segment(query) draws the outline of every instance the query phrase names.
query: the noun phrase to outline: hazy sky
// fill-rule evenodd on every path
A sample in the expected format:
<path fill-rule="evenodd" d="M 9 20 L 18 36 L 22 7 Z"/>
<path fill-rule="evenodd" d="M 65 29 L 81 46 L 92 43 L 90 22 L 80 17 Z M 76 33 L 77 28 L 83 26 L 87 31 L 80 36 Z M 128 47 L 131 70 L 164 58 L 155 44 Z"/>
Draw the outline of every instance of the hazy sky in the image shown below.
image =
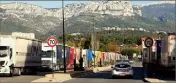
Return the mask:
<path fill-rule="evenodd" d="M 61 1 L 0 1 L 0 3 L 4 3 L 17 2 L 25 2 L 26 3 L 38 5 L 45 8 L 57 8 L 62 6 L 61 3 L 62 5 Z M 158 2 L 156 0 L 154 1 L 132 1 L 131 0 L 132 4 L 138 5 L 142 4 L 146 4 L 154 2 Z M 66 4 L 77 3 L 87 3 L 87 1 L 64 1 L 65 6 Z"/>

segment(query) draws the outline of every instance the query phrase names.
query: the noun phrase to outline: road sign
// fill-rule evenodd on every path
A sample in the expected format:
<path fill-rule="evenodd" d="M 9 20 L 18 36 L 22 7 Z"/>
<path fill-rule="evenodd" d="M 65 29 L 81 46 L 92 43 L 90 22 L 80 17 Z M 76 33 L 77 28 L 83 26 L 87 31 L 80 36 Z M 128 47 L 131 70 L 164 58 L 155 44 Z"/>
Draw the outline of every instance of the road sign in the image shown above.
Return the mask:
<path fill-rule="evenodd" d="M 56 46 L 58 42 L 56 38 L 52 36 L 48 38 L 47 41 L 46 41 L 49 46 L 52 47 Z"/>
<path fill-rule="evenodd" d="M 146 47 L 150 47 L 153 46 L 153 39 L 151 37 L 147 37 L 144 41 L 144 43 Z"/>

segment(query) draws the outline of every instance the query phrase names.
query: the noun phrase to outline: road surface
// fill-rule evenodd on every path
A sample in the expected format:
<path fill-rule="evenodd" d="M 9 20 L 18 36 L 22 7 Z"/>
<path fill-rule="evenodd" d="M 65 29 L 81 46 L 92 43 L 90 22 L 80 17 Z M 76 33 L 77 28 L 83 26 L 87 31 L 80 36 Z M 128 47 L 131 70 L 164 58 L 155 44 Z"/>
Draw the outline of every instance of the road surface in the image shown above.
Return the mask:
<path fill-rule="evenodd" d="M 145 82 L 143 80 L 143 70 L 141 62 L 136 62 L 133 64 L 133 68 L 134 72 L 133 78 L 120 78 L 112 79 L 111 77 L 111 73 L 109 69 L 109 71 L 105 71 L 97 73 L 86 75 L 82 76 L 78 78 L 74 78 L 74 79 L 63 82 L 64 83 L 141 83 Z"/>
<path fill-rule="evenodd" d="M 141 62 L 134 62 L 133 67 L 134 73 L 133 78 L 120 78 L 112 79 L 111 77 L 111 73 L 109 69 L 109 71 L 105 71 L 97 73 L 90 74 L 81 76 L 78 78 L 74 78 L 70 80 L 63 82 L 61 83 L 143 83 L 144 81 L 143 82 L 144 76 L 143 78 L 144 74 Z M 8 77 L 0 77 L 0 83 L 15 82 L 28 82 L 28 83 L 34 80 L 44 77 L 47 73 L 48 72 L 41 72 L 36 75 L 24 75 L 20 76 Z M 173 80 L 172 78 L 171 82 Z M 169 79 L 168 82 L 170 81 Z M 160 76 L 162 76 L 161 74 Z"/>
<path fill-rule="evenodd" d="M 6 76 L 2 77 L 1 75 L 0 79 L 0 83 L 10 83 L 14 82 L 19 83 L 19 82 L 23 82 L 27 83 L 25 82 L 29 83 L 34 80 L 44 77 L 47 73 L 43 72 L 40 72 L 36 75 L 24 75 L 20 76 L 8 77 L 4 77 Z"/>

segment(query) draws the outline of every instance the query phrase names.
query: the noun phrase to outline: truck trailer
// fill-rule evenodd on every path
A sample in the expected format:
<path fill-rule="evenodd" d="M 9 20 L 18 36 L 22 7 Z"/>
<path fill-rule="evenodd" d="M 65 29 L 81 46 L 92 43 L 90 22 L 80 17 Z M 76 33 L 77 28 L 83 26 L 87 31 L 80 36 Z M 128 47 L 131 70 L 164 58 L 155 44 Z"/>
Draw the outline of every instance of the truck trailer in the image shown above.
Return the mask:
<path fill-rule="evenodd" d="M 156 47 L 158 47 L 157 49 L 157 53 L 159 57 L 156 59 L 160 60 L 158 61 L 160 65 L 160 68 L 165 69 L 163 70 L 173 71 L 174 73 L 175 69 L 175 64 L 176 50 L 176 33 L 167 33 L 169 34 L 164 34 L 159 36 L 159 37 L 160 43 L 159 41 L 157 42 L 162 44 L 159 44 L 161 45 Z"/>
<path fill-rule="evenodd" d="M 150 76 L 152 72 L 156 72 L 155 73 L 159 71 L 163 71 L 169 73 L 175 72 L 175 65 L 176 49 L 176 34 L 174 33 L 160 33 L 157 38 L 153 38 L 154 42 L 152 47 L 148 48 L 145 47 L 144 42 L 145 38 L 142 38 L 142 56 L 143 66 L 147 68 L 149 72 L 148 73 Z"/>
<path fill-rule="evenodd" d="M 37 71 L 37 69 L 41 67 L 41 58 L 40 54 L 41 50 L 41 41 L 38 41 L 40 40 L 30 38 L 17 36 L 13 35 L 0 35 L 0 75 L 7 75 L 11 76 L 15 75 L 20 76 L 22 73 L 33 72 L 33 73 Z"/>

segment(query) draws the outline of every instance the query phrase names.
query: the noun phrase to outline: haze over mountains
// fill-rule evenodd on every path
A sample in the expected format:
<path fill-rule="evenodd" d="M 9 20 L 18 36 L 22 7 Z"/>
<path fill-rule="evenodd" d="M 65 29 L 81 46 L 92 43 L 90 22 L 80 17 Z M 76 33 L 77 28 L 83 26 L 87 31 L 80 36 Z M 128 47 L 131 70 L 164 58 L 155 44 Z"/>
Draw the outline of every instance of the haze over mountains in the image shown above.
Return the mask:
<path fill-rule="evenodd" d="M 153 30 L 157 31 L 158 30 L 171 31 L 175 30 L 175 2 L 161 2 L 153 4 L 148 5 L 148 4 L 140 6 L 136 5 L 132 5 L 129 1 L 110 1 L 106 2 L 90 2 L 86 4 L 72 4 L 68 5 L 64 8 L 65 10 L 65 24 L 66 32 L 69 33 L 73 33 L 77 32 L 84 33 L 92 32 L 93 22 L 93 16 L 94 18 L 94 23 L 96 31 L 103 30 L 103 29 L 108 30 L 112 29 L 115 30 L 127 29 L 130 30 Z M 28 32 L 35 32 L 37 36 L 38 35 L 52 34 L 61 35 L 62 33 L 62 12 L 61 8 L 43 8 L 39 6 L 30 4 L 22 3 L 2 3 L 4 4 L 0 4 L 0 13 L 1 29 L 1 33 L 3 34 L 7 34 L 15 31 Z"/>

